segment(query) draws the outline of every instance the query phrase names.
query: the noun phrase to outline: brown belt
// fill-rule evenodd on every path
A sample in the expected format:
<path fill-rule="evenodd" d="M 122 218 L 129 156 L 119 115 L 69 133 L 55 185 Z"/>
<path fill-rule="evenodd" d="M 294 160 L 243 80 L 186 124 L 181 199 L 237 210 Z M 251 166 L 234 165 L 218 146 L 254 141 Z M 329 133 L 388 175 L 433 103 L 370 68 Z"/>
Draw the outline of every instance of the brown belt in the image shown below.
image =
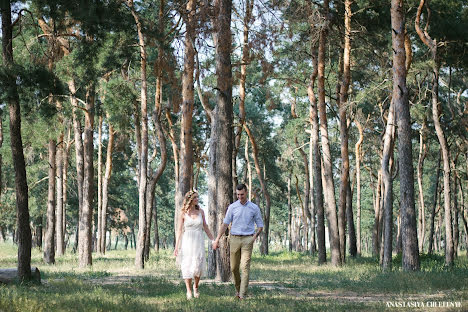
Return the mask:
<path fill-rule="evenodd" d="M 255 234 L 241 235 L 235 235 L 231 234 L 231 236 L 242 237 L 252 236 Z"/>

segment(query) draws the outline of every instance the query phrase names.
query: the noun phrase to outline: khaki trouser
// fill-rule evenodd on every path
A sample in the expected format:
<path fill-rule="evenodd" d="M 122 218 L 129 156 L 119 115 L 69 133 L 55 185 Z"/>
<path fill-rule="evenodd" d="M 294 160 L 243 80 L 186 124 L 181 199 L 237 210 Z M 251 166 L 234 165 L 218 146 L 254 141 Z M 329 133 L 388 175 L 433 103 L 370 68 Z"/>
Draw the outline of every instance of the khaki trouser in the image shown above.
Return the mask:
<path fill-rule="evenodd" d="M 250 268 L 252 249 L 254 240 L 253 236 L 240 236 L 230 235 L 230 260 L 232 275 L 234 282 L 236 290 L 241 298 L 246 296 L 248 287 Z M 243 273 L 241 278 L 240 270 Z"/>

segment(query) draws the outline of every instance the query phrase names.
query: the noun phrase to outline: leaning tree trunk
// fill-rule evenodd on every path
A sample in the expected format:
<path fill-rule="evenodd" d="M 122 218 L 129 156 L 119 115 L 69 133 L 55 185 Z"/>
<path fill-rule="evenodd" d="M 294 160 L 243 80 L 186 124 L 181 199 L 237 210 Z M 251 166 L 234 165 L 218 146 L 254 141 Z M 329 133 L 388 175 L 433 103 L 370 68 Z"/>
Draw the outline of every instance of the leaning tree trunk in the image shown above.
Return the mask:
<path fill-rule="evenodd" d="M 55 227 L 56 223 L 55 204 L 55 193 L 56 185 L 55 181 L 56 169 L 56 144 L 55 140 L 50 140 L 48 147 L 49 155 L 49 159 L 48 166 L 49 164 L 48 175 L 49 180 L 48 187 L 48 193 L 47 216 L 47 226 L 45 238 L 44 255 L 44 262 L 48 264 L 55 264 Z"/>
<path fill-rule="evenodd" d="M 309 116 L 311 125 L 311 147 L 313 151 L 313 172 L 310 173 L 313 177 L 313 188 L 312 192 L 317 218 L 317 239 L 318 259 L 318 263 L 322 264 L 326 262 L 325 226 L 324 213 L 324 207 L 321 162 L 321 155 L 319 145 L 319 126 L 317 101 L 314 89 L 316 79 L 318 75 L 318 60 L 316 47 L 314 47 L 311 52 L 312 56 L 313 70 L 307 90 L 310 106 Z"/>
<path fill-rule="evenodd" d="M 326 200 L 328 225 L 330 241 L 331 259 L 331 265 L 338 266 L 342 264 L 341 258 L 339 233 L 336 209 L 336 205 L 332 167 L 332 162 L 328 134 L 328 125 L 326 112 L 325 91 L 325 51 L 328 32 L 327 25 L 324 25 L 320 32 L 318 56 L 318 90 L 319 96 L 318 107 L 320 118 L 320 130 L 322 150 L 324 185 L 325 196 Z M 323 6 L 324 10 L 324 18 L 328 18 L 329 8 L 329 0 L 324 0 Z"/>
<path fill-rule="evenodd" d="M 264 197 L 266 202 L 265 205 L 264 225 L 263 236 L 262 242 L 260 250 L 262 255 L 268 255 L 269 251 L 268 245 L 269 237 L 269 228 L 270 212 L 271 202 L 269 193 L 267 187 L 266 182 L 261 171 L 260 165 L 258 157 L 258 148 L 256 143 L 255 138 L 251 132 L 247 124 L 244 124 L 244 128 L 250 140 L 252 147 L 252 152 L 254 159 L 255 166 L 257 174 L 257 178 L 259 179 Z M 306 224 L 303 225 L 306 226 Z"/>
<path fill-rule="evenodd" d="M 427 32 L 427 26 L 423 33 L 420 27 L 420 18 L 425 1 L 426 0 L 421 0 L 417 12 L 415 23 L 416 30 L 421 40 L 430 50 L 432 55 L 433 77 L 431 94 L 432 92 L 432 114 L 434 125 L 442 153 L 443 166 L 444 196 L 445 222 L 445 264 L 452 267 L 454 260 L 453 234 L 452 227 L 451 204 L 450 167 L 450 159 L 447 141 L 440 123 L 441 111 L 438 101 L 439 73 L 440 64 L 437 51 L 437 42 L 431 38 Z"/>
<path fill-rule="evenodd" d="M 420 268 L 418 248 L 414 196 L 414 183 L 412 155 L 411 128 L 408 95 L 408 91 L 406 85 L 406 77 L 407 73 L 406 68 L 405 33 L 405 10 L 403 0 L 392 0 L 391 5 L 392 42 L 393 56 L 393 86 L 392 99 L 394 102 L 397 119 L 398 135 L 399 161 L 400 193 L 401 204 L 400 202 L 402 228 L 402 268 L 407 271 L 410 270 L 414 271 Z"/>
<path fill-rule="evenodd" d="M 18 248 L 17 275 L 20 280 L 31 280 L 31 250 L 32 242 L 31 231 L 29 223 L 30 221 L 28 203 L 28 189 L 21 133 L 21 117 L 19 97 L 16 84 L 17 78 L 9 70 L 5 83 L 9 91 L 6 95 L 6 101 L 9 105 L 10 125 L 10 136 L 12 156 L 14 166 L 15 174 L 16 206 L 17 218 L 17 236 Z M 14 65 L 13 56 L 13 36 L 12 34 L 13 26 L 11 22 L 11 5 L 10 1 L 1 1 L 0 8 L 2 23 L 2 28 L 3 66 L 11 71 Z"/>

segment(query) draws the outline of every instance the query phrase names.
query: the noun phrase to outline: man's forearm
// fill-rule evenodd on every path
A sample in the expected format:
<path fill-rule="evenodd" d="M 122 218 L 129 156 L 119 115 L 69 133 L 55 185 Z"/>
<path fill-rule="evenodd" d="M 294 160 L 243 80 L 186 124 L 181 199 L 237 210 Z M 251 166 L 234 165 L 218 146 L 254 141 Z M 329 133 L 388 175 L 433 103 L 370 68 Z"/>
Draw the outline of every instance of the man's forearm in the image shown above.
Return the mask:
<path fill-rule="evenodd" d="M 228 225 L 223 223 L 219 229 L 218 234 L 216 238 L 216 242 L 217 240 L 218 242 L 221 237 L 225 232 L 228 226 Z"/>

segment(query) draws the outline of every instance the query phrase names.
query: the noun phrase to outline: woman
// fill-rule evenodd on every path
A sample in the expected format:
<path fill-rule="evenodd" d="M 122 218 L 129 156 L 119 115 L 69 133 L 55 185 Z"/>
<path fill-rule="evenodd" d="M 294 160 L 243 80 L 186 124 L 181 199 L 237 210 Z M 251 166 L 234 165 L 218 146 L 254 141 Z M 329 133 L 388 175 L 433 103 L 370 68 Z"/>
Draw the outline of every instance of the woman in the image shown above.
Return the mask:
<path fill-rule="evenodd" d="M 206 263 L 204 238 L 203 229 L 211 240 L 213 240 L 213 236 L 206 222 L 204 212 L 198 205 L 198 193 L 195 191 L 189 191 L 184 197 L 182 209 L 179 220 L 176 243 L 174 254 L 180 267 L 182 272 L 182 276 L 185 281 L 187 298 L 189 301 L 192 297 L 192 279 L 194 280 L 193 291 L 193 297 L 198 298 L 199 294 L 198 288 L 200 279 L 206 272 Z"/>

